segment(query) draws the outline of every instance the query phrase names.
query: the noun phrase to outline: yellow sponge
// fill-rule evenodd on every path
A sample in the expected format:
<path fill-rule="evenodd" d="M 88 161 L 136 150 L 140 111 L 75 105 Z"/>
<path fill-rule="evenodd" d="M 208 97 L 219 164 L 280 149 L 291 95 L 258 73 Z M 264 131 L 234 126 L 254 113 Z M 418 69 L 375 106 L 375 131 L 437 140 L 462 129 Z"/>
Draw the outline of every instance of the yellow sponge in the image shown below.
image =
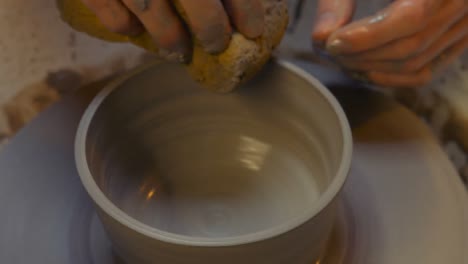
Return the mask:
<path fill-rule="evenodd" d="M 201 46 L 195 44 L 191 61 L 188 66 L 188 69 L 193 78 L 199 82 L 208 89 L 219 92 L 226 92 L 230 91 L 243 82 L 247 80 L 260 70 L 270 57 L 274 49 L 280 42 L 286 29 L 288 22 L 287 0 L 263 0 L 266 15 L 265 20 L 266 26 L 262 36 L 254 40 L 250 40 L 238 33 L 234 33 L 230 42 L 226 50 L 222 53 L 213 55 L 205 52 Z M 57 0 L 57 5 L 63 20 L 76 30 L 107 41 L 114 42 L 129 42 L 141 47 L 151 52 L 157 53 L 158 49 L 153 42 L 151 37 L 147 32 L 135 37 L 129 37 L 111 32 L 104 27 L 93 13 L 79 0 Z"/>

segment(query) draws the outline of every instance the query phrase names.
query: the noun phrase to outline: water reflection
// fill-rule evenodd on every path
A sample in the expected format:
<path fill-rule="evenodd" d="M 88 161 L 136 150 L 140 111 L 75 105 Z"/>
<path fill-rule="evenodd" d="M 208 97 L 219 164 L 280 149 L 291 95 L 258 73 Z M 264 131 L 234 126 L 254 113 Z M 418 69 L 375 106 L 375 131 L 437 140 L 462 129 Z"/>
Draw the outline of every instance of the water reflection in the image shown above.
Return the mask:
<path fill-rule="evenodd" d="M 139 188 L 139 192 L 142 197 L 147 201 L 151 200 L 151 199 L 155 198 L 156 195 L 161 193 L 161 184 L 159 180 L 157 178 L 150 174 L 149 174 L 145 176 L 143 182 Z"/>
<path fill-rule="evenodd" d="M 256 171 L 261 170 L 266 157 L 271 149 L 271 145 L 260 141 L 254 138 L 246 136 L 240 136 L 239 153 L 239 160 L 244 167 Z"/>
<path fill-rule="evenodd" d="M 156 193 L 156 189 L 154 188 L 152 188 L 147 194 L 146 196 L 146 200 L 150 200 L 155 194 Z"/>

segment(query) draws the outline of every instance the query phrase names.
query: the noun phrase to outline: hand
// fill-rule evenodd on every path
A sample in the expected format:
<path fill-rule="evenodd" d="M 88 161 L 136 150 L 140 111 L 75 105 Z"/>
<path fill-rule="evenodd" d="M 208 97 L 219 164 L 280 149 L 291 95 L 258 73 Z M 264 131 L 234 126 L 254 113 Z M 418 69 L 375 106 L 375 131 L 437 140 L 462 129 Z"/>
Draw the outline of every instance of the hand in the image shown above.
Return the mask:
<path fill-rule="evenodd" d="M 205 50 L 210 53 L 218 53 L 223 51 L 229 43 L 232 31 L 231 24 L 242 34 L 248 38 L 257 38 L 263 33 L 264 21 L 264 12 L 261 0 L 180 0 L 176 1 L 166 0 L 82 0 L 84 4 L 90 8 L 107 28 L 113 32 L 128 35 L 137 35 L 146 30 L 152 37 L 155 43 L 160 49 L 160 55 L 169 59 L 187 60 L 192 50 L 192 42 L 191 33 Z M 185 22 L 176 10 L 183 10 Z M 172 3 L 177 2 L 177 9 Z"/>
<path fill-rule="evenodd" d="M 354 1 L 350 0 L 335 1 L 325 0 L 319 0 L 319 17 L 312 35 L 313 41 L 318 45 L 322 45 L 343 66 L 352 71 L 358 72 L 368 80 L 378 85 L 394 87 L 417 87 L 429 83 L 436 73 L 441 71 L 465 51 L 468 47 L 468 1 L 464 0 L 396 0 L 386 8 L 374 15 L 349 24 L 354 10 Z"/>

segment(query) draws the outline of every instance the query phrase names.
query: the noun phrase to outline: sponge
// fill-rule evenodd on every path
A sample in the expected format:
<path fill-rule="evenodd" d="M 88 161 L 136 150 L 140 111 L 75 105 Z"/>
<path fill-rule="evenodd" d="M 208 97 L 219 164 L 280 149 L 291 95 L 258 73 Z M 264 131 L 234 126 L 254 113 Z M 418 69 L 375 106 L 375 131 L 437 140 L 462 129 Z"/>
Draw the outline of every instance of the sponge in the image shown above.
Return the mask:
<path fill-rule="evenodd" d="M 265 10 L 265 29 L 263 35 L 255 39 L 251 40 L 236 32 L 232 36 L 231 40 L 226 50 L 218 54 L 210 54 L 204 51 L 202 47 L 195 42 L 191 62 L 186 66 L 192 77 L 204 87 L 212 91 L 221 92 L 228 92 L 232 90 L 255 75 L 269 59 L 276 46 L 280 43 L 288 24 L 288 19 L 287 0 L 262 0 Z M 155 45 L 150 35 L 146 33 L 133 37 L 129 37 L 114 33 L 108 30 L 101 24 L 96 16 L 79 0 L 57 0 L 57 5 L 63 20 L 76 30 L 106 41 L 115 42 L 129 42 L 141 47 L 150 52 L 157 53 L 158 49 Z"/>

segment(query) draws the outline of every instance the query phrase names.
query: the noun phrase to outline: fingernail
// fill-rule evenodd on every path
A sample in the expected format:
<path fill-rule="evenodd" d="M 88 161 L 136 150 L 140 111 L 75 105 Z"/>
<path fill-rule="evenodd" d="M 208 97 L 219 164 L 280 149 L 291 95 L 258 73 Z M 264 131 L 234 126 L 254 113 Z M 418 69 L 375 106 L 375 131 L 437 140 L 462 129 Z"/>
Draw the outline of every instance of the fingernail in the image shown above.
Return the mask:
<path fill-rule="evenodd" d="M 337 38 L 336 38 L 327 43 L 327 44 L 326 48 L 329 53 L 336 55 L 342 53 L 345 48 L 345 44 L 341 39 Z"/>
<path fill-rule="evenodd" d="M 191 42 L 188 38 L 184 37 L 177 42 L 164 45 L 155 41 L 156 44 L 159 49 L 157 54 L 162 58 L 166 60 L 172 62 L 183 63 L 187 63 L 191 60 L 192 52 L 193 47 Z"/>
<path fill-rule="evenodd" d="M 250 15 L 247 20 L 246 27 L 243 31 L 246 31 L 244 32 L 247 36 L 247 37 L 252 39 L 255 38 L 259 37 L 263 34 L 264 30 L 264 17 L 254 16 L 255 15 Z"/>
<path fill-rule="evenodd" d="M 224 51 L 227 47 L 230 41 L 232 32 L 230 26 L 228 27 L 222 24 L 214 24 L 209 27 L 202 32 L 198 35 L 198 39 L 200 43 L 205 50 L 207 52 L 211 54 L 216 54 Z"/>
<path fill-rule="evenodd" d="M 159 56 L 165 60 L 170 61 L 168 62 L 184 63 L 188 62 L 188 56 L 185 55 L 181 53 L 164 49 L 159 49 L 159 53 L 158 51 Z"/>

